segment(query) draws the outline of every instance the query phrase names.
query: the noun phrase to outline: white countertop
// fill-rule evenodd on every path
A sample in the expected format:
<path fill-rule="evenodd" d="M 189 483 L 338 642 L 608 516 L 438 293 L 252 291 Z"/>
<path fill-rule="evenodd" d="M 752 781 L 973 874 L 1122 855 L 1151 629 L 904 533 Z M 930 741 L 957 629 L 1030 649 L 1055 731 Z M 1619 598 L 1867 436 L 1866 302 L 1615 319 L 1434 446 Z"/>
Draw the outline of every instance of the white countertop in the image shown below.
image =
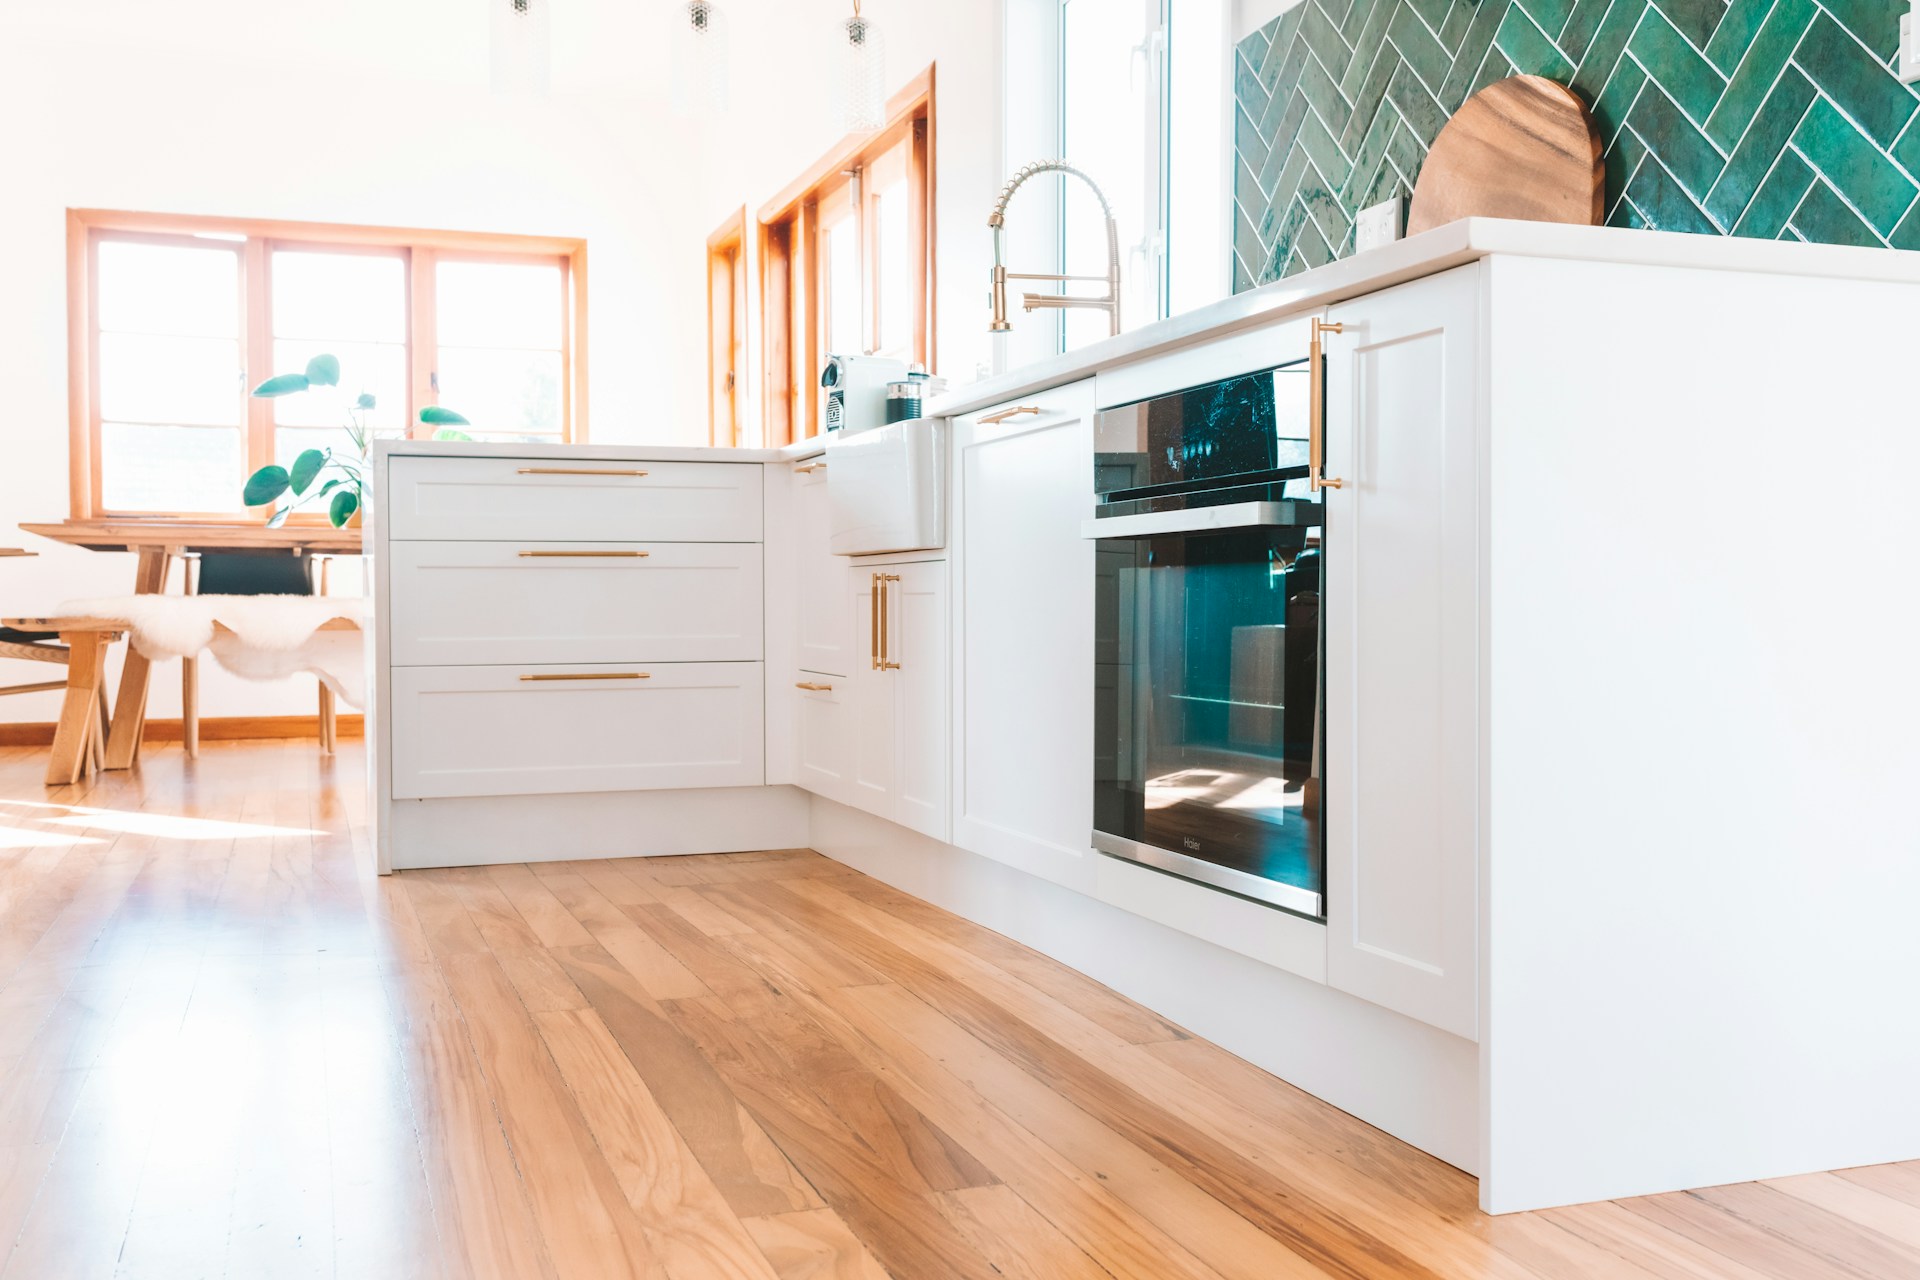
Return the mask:
<path fill-rule="evenodd" d="M 926 417 L 949 417 L 1000 404 L 1026 394 L 1075 381 L 1106 368 L 1269 323 L 1490 256 L 1507 255 L 1776 274 L 1920 283 L 1920 252 L 1492 219 L 1466 219 L 1290 277 L 1101 342 L 955 389 L 927 403 Z"/>
<path fill-rule="evenodd" d="M 799 445 L 783 449 L 723 448 L 707 446 L 669 446 L 638 444 L 554 444 L 381 439 L 375 442 L 375 454 L 394 457 L 411 456 L 453 457 L 507 457 L 557 461 L 623 461 L 773 463 L 820 451 L 820 444 L 803 449 Z"/>

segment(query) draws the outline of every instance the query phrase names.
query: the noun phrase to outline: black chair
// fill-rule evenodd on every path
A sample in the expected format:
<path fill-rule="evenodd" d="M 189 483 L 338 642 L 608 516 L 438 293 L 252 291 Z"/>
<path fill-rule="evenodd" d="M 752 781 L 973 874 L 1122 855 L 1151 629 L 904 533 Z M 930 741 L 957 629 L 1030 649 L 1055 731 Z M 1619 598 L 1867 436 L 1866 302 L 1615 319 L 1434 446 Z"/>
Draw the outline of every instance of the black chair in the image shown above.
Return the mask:
<path fill-rule="evenodd" d="M 185 592 L 190 595 L 260 596 L 277 595 L 306 597 L 326 594 L 328 558 L 319 558 L 316 580 L 316 558 L 307 552 L 291 554 L 201 553 L 189 556 L 185 563 Z M 198 687 L 198 659 L 190 657 L 183 660 L 182 681 L 183 744 L 188 755 L 197 757 L 199 744 Z M 318 697 L 319 740 L 324 753 L 332 754 L 336 743 L 337 713 L 333 691 L 321 682 Z"/>

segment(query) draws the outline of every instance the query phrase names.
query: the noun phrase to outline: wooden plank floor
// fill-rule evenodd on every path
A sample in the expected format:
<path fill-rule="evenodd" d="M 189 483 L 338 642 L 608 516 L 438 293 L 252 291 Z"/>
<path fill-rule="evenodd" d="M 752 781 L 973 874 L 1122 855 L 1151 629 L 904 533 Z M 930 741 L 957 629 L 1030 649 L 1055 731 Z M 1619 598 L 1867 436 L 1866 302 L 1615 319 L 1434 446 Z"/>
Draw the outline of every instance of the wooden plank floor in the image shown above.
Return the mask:
<path fill-rule="evenodd" d="M 329 765 L 310 743 L 207 743 L 198 763 L 158 746 L 138 773 L 47 791 L 37 751 L 0 748 L 0 1274 L 37 1280 L 114 1276 L 747 1280 L 1100 1280 L 1453 1277 L 1547 1280 L 1613 1276 L 1807 1280 L 1920 1276 L 1920 1165 L 1888 1166 L 1496 1219 L 1477 1213 L 1474 1181 L 1280 1082 L 1047 959 L 808 852 L 372 875 L 358 743 Z"/>

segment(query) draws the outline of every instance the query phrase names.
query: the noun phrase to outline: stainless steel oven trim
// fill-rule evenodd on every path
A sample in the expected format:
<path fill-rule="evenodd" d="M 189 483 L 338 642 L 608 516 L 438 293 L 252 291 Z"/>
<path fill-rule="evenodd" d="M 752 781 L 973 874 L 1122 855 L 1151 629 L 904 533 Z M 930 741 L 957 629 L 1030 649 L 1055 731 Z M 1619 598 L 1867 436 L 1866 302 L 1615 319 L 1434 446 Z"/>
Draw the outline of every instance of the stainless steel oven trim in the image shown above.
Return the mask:
<path fill-rule="evenodd" d="M 1324 919 L 1322 895 L 1291 885 L 1269 880 L 1172 851 L 1095 830 L 1090 840 L 1095 851 L 1118 859 L 1141 864 L 1319 921 Z"/>
<path fill-rule="evenodd" d="M 1083 522 L 1082 537 L 1093 540 L 1135 538 L 1174 533 L 1199 532 L 1260 527 L 1298 525 L 1298 521 L 1287 517 L 1290 503 L 1256 501 L 1090 520 Z"/>

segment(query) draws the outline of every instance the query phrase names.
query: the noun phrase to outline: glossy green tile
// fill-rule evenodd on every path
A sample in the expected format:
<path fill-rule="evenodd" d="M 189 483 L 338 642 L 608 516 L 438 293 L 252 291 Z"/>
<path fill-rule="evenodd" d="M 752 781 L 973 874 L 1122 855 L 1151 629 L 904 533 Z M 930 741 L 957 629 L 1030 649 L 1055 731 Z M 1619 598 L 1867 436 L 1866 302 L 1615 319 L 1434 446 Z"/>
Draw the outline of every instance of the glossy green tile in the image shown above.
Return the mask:
<path fill-rule="evenodd" d="M 1879 232 L 1890 232 L 1907 210 L 1919 188 L 1826 99 L 1816 97 L 1793 137 L 1793 144 L 1822 178 L 1845 191 L 1849 203 Z"/>
<path fill-rule="evenodd" d="M 1303 12 L 1301 28 L 1302 37 L 1330 79 L 1336 80 L 1345 71 L 1353 52 L 1340 34 L 1336 25 L 1326 15 L 1318 0 L 1303 0 L 1300 6 Z"/>
<path fill-rule="evenodd" d="M 1580 58 L 1571 85 L 1591 103 L 1614 73 L 1625 51 L 1629 39 L 1646 10 L 1646 6 L 1636 0 L 1616 0 L 1609 6 L 1585 52 Z"/>
<path fill-rule="evenodd" d="M 1649 8 L 1629 41 L 1628 49 L 1653 80 L 1661 84 L 1683 111 L 1695 119 L 1704 122 L 1714 110 L 1726 88 L 1726 80 L 1662 15 L 1658 9 Z M 1643 212 L 1657 216 L 1643 206 Z"/>
<path fill-rule="evenodd" d="M 1311 111 L 1301 126 L 1297 144 L 1318 171 L 1326 185 L 1336 187 L 1344 181 L 1351 167 L 1351 161 L 1340 149 L 1323 122 Z"/>
<path fill-rule="evenodd" d="M 1889 238 L 1889 244 L 1895 248 L 1907 250 L 1920 250 L 1920 203 L 1916 203 Z"/>
<path fill-rule="evenodd" d="M 1815 180 L 1812 170 L 1796 155 L 1789 151 L 1780 156 L 1733 227 L 1733 234 L 1745 237 L 1768 239 L 1776 238 Z"/>
<path fill-rule="evenodd" d="M 1603 18 L 1611 7 L 1613 0 L 1577 0 L 1555 41 L 1569 59 L 1577 64 L 1585 55 Z"/>
<path fill-rule="evenodd" d="M 1402 65 L 1390 79 L 1386 90 L 1388 100 L 1424 146 L 1430 145 L 1446 122 L 1448 115 L 1427 91 L 1408 67 Z"/>
<path fill-rule="evenodd" d="M 1887 73 L 1887 68 L 1877 61 L 1827 14 L 1819 14 L 1794 54 L 1795 61 L 1817 87 L 1881 147 L 1890 147 L 1920 105 L 1910 90 Z"/>
<path fill-rule="evenodd" d="M 1440 93 L 1439 102 L 1450 112 L 1457 109 L 1467 96 L 1467 91 L 1480 66 L 1507 9 L 1509 0 L 1479 0 L 1460 46 L 1455 52 L 1455 59 Z"/>
<path fill-rule="evenodd" d="M 1624 194 L 1629 183 L 1646 156 L 1647 148 L 1633 132 L 1623 130 L 1603 158 L 1605 165 L 1605 207 L 1610 209 L 1616 205 Z"/>
<path fill-rule="evenodd" d="M 1529 0 L 1526 6 L 1528 13 L 1549 39 L 1557 37 L 1564 27 L 1576 5 L 1576 0 Z M 1716 0 L 1696 0 L 1702 3 L 1712 3 Z"/>
<path fill-rule="evenodd" d="M 1870 52 L 1884 63 L 1890 63 L 1898 47 L 1898 16 L 1907 11 L 1907 5 L 1900 0 L 1822 0 L 1823 7 L 1835 17 L 1841 25 L 1858 37 Z"/>
<path fill-rule="evenodd" d="M 1920 119 L 1916 119 L 1896 142 L 1890 153 L 1893 160 L 1902 167 L 1909 177 L 1920 182 Z"/>
<path fill-rule="evenodd" d="M 1813 85 L 1798 70 L 1788 67 L 1746 131 L 1705 202 L 1709 213 L 1725 227 L 1738 221 L 1781 156 L 1814 96 Z M 1775 229 L 1788 211 L 1780 212 Z"/>
<path fill-rule="evenodd" d="M 1389 27 L 1388 37 L 1393 46 L 1431 94 L 1437 94 L 1443 85 L 1451 65 L 1451 58 L 1409 5 L 1400 5 Z"/>
<path fill-rule="evenodd" d="M 1469 96 L 1503 79 L 1509 78 L 1519 73 L 1517 68 L 1508 61 L 1498 48 L 1490 49 L 1477 76 L 1470 87 Z"/>
<path fill-rule="evenodd" d="M 1719 230 L 1658 162 L 1658 158 L 1650 155 L 1629 184 L 1626 195 L 1647 219 L 1650 225 L 1657 230 L 1713 234 Z"/>
<path fill-rule="evenodd" d="M 1680 34 L 1696 49 L 1705 50 L 1728 9 L 1728 0 L 1661 0 L 1658 8 Z"/>
<path fill-rule="evenodd" d="M 1622 58 L 1613 75 L 1591 106 L 1601 133 L 1604 145 L 1611 145 L 1625 124 L 1627 116 L 1647 82 L 1646 73 L 1631 59 Z"/>
<path fill-rule="evenodd" d="M 1342 94 L 1357 105 L 1367 101 L 1377 101 L 1384 92 L 1385 81 L 1398 61 L 1398 53 L 1386 40 L 1387 25 L 1398 6 L 1396 0 L 1380 0 L 1372 8 L 1365 26 L 1356 38 L 1356 53 L 1338 84 Z"/>
<path fill-rule="evenodd" d="M 1395 6 L 1415 13 L 1420 21 L 1431 30 L 1436 31 L 1441 27 L 1452 4 L 1449 0 L 1405 0 L 1405 3 Z M 1499 0 L 1483 0 L 1483 2 L 1499 2 Z"/>
<path fill-rule="evenodd" d="M 1775 4 L 1774 0 L 1733 0 L 1703 49 L 1707 57 L 1723 74 L 1731 75 Z"/>
<path fill-rule="evenodd" d="M 1395 129 L 1388 142 L 1387 157 L 1409 191 L 1415 186 L 1426 155 L 1425 146 L 1412 130 L 1403 123 Z"/>
<path fill-rule="evenodd" d="M 1606 225 L 1617 228 L 1634 229 L 1647 229 L 1648 225 L 1645 219 L 1631 203 L 1623 199 L 1617 204 L 1607 220 Z"/>
<path fill-rule="evenodd" d="M 1731 149 L 1763 103 L 1795 47 L 1811 25 L 1816 12 L 1812 0 L 1778 0 L 1727 83 L 1726 90 L 1705 122 L 1707 135 L 1724 148 Z"/>
<path fill-rule="evenodd" d="M 1542 75 L 1564 83 L 1572 77 L 1573 66 L 1520 5 L 1512 4 L 1495 34 L 1495 45 L 1511 63 L 1531 74 Z"/>
<path fill-rule="evenodd" d="M 1658 156 L 1669 173 L 1696 202 L 1702 202 L 1720 175 L 1725 163 L 1724 158 L 1657 85 L 1650 82 L 1639 95 L 1626 124 L 1650 152 Z"/>
<path fill-rule="evenodd" d="M 1790 220 L 1789 226 L 1807 240 L 1824 243 L 1870 246 L 1882 244 L 1869 226 L 1826 183 L 1816 180 Z"/>

